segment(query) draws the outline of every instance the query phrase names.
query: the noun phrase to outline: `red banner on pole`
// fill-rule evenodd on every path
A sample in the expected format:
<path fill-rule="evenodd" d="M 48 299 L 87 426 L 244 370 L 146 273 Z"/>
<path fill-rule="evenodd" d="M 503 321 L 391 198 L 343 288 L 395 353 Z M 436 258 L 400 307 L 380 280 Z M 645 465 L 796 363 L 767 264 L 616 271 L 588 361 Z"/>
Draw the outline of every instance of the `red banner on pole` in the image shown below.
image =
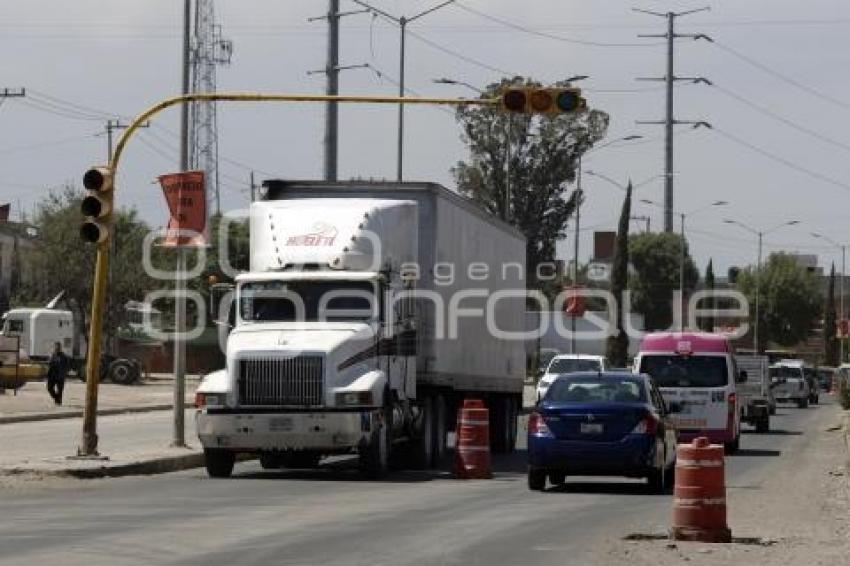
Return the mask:
<path fill-rule="evenodd" d="M 169 208 L 170 215 L 165 238 L 162 245 L 166 247 L 200 247 L 206 245 L 206 225 L 207 219 L 204 171 L 189 171 L 163 175 L 158 178 Z"/>

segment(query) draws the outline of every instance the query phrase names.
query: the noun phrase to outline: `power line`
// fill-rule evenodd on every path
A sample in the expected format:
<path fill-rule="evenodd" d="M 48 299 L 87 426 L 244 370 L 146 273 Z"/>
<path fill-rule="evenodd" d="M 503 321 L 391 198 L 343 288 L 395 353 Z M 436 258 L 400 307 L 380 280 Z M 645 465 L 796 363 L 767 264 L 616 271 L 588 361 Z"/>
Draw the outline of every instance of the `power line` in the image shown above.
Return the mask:
<path fill-rule="evenodd" d="M 850 103 L 840 100 L 781 73 L 762 63 L 724 44 L 712 39 L 711 42 L 720 49 L 776 78 L 823 100 L 845 109 L 850 109 Z"/>
<path fill-rule="evenodd" d="M 829 137 L 789 119 L 741 96 L 734 92 L 714 84 L 714 88 L 726 95 L 755 110 L 801 132 L 834 146 L 850 151 L 850 144 L 835 140 Z"/>
<path fill-rule="evenodd" d="M 648 47 L 656 45 L 660 45 L 660 43 L 610 43 L 576 39 L 553 34 L 533 29 L 502 18 L 473 9 L 460 2 L 454 2 L 453 5 L 467 12 L 496 23 L 527 34 L 571 44 L 598 47 Z"/>
<path fill-rule="evenodd" d="M 493 66 L 471 57 L 452 50 L 441 45 L 422 36 L 421 34 L 408 30 L 408 34 L 437 50 L 479 67 L 506 76 L 518 76 L 520 74 Z"/>
<path fill-rule="evenodd" d="M 730 140 L 759 154 L 785 166 L 842 189 L 850 191 L 850 184 L 848 184 L 822 174 L 816 171 L 799 165 L 789 160 L 759 147 L 735 135 L 716 127 L 711 127 L 713 131 Z"/>

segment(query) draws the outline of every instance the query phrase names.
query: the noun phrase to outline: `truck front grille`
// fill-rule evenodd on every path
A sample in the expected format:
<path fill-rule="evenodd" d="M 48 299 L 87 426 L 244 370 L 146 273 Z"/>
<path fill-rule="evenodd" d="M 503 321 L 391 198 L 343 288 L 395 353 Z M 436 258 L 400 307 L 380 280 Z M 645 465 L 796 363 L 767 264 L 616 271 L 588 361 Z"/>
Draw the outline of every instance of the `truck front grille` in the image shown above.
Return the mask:
<path fill-rule="evenodd" d="M 291 358 L 259 358 L 239 360 L 239 401 L 241 405 L 256 406 L 321 406 L 324 400 L 323 381 L 323 359 L 318 356 L 298 356 Z"/>

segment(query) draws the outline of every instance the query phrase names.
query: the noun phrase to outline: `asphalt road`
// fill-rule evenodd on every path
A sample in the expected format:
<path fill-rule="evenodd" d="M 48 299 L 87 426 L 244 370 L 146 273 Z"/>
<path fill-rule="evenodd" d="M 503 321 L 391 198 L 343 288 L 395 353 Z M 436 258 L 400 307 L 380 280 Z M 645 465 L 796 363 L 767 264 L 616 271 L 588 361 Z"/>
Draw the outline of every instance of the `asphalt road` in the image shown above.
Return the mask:
<path fill-rule="evenodd" d="M 54 487 L 0 490 L 0 564 L 152 564 L 406 565 L 587 564 L 606 536 L 665 531 L 672 497 L 647 494 L 640 481 L 571 478 L 564 488 L 543 493 L 529 493 L 525 482 L 523 449 L 514 455 L 495 459 L 494 480 L 466 482 L 451 479 L 447 471 L 430 473 L 398 472 L 385 481 L 364 481 L 344 461 L 317 471 L 263 472 L 255 461 L 238 464 L 234 479 L 210 480 L 201 469 L 153 477 L 70 482 Z M 814 432 L 835 422 L 836 408 L 829 399 L 822 405 L 803 410 L 782 406 L 772 423 L 772 434 L 745 434 L 740 454 L 727 459 L 728 494 L 756 485 L 771 472 L 771 463 L 799 454 Z"/>

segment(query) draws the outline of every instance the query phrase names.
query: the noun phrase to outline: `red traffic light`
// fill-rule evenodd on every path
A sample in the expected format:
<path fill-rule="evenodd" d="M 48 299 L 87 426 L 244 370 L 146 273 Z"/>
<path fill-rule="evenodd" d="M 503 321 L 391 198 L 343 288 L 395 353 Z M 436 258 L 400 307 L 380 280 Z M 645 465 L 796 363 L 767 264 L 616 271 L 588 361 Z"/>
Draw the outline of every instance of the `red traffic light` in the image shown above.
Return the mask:
<path fill-rule="evenodd" d="M 502 95 L 502 108 L 511 112 L 525 112 L 528 98 L 524 88 L 511 88 L 504 91 Z"/>

